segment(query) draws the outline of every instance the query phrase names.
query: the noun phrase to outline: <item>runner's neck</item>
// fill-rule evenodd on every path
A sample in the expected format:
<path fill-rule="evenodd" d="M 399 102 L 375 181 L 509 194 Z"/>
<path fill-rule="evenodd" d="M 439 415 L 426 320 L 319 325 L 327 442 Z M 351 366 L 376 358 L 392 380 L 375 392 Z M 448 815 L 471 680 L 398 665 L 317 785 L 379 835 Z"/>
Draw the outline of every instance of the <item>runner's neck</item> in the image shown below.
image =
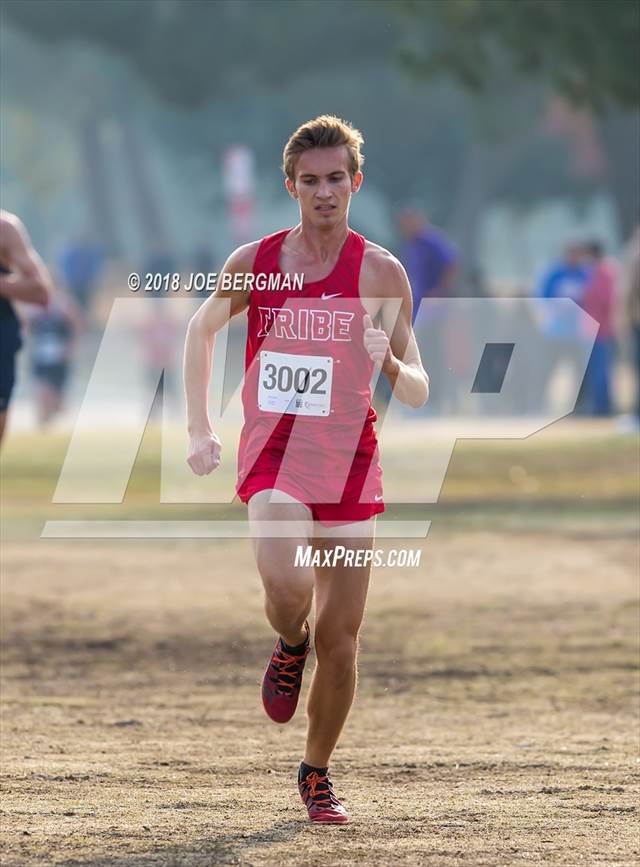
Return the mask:
<path fill-rule="evenodd" d="M 345 220 L 341 225 L 335 227 L 328 231 L 321 231 L 315 227 L 301 223 L 289 232 L 284 243 L 287 249 L 295 255 L 300 256 L 311 264 L 323 265 L 331 261 L 337 261 L 350 234 L 350 230 Z"/>

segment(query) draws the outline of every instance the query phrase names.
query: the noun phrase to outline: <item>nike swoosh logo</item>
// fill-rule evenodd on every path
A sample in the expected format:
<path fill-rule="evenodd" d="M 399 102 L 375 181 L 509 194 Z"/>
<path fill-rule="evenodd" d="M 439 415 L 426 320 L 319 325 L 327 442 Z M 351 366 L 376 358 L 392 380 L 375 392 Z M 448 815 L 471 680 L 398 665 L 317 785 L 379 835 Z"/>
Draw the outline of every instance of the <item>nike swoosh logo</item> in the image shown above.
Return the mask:
<path fill-rule="evenodd" d="M 327 294 L 323 292 L 321 296 L 322 301 L 323 300 L 328 300 L 342 295 L 342 293 L 341 292 L 329 294 Z"/>
<path fill-rule="evenodd" d="M 382 495 L 374 495 L 374 499 L 377 503 L 378 502 L 382 501 L 383 497 Z"/>

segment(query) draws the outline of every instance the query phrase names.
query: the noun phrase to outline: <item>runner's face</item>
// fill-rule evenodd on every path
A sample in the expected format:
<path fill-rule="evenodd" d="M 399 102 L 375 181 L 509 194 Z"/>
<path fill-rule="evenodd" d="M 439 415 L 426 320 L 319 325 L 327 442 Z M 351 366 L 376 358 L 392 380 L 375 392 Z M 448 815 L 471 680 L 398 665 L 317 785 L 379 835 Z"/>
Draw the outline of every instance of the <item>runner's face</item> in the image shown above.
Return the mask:
<path fill-rule="evenodd" d="M 351 194 L 359 189 L 362 181 L 362 172 L 357 172 L 352 178 L 349 172 L 348 149 L 344 146 L 332 148 L 316 148 L 303 152 L 297 160 L 295 172 L 295 185 L 287 178 L 286 185 L 291 195 L 299 201 L 302 218 L 320 228 L 333 226 L 345 218 L 348 210 Z"/>

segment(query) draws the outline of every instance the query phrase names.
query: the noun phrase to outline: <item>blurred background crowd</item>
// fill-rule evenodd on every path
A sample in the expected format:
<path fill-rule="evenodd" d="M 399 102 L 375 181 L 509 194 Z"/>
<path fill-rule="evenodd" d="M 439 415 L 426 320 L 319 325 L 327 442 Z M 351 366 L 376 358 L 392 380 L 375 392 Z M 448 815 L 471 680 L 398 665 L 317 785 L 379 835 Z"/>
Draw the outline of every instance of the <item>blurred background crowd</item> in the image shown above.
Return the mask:
<path fill-rule="evenodd" d="M 218 271 L 235 245 L 296 223 L 296 208 L 284 191 L 279 167 L 284 141 L 301 122 L 326 111 L 348 119 L 365 134 L 365 184 L 352 205 L 352 227 L 398 254 L 409 274 L 416 312 L 422 298 L 571 298 L 600 324 L 575 411 L 583 415 L 616 416 L 620 430 L 638 429 L 640 353 L 640 102 L 636 50 L 640 27 L 638 6 L 621 0 L 552 0 L 522 4 L 493 0 L 411 2 L 250 0 L 133 0 L 79 4 L 70 0 L 4 2 L 2 20 L 2 207 L 20 217 L 54 278 L 55 292 L 47 307 L 19 305 L 24 340 L 14 397 L 16 425 L 47 424 L 79 403 L 114 297 L 130 296 L 126 275 L 211 273 Z M 545 343 L 530 380 L 542 406 L 553 401 L 556 388 L 579 381 L 576 348 L 584 338 L 577 317 L 558 314 L 541 323 Z M 132 330 L 150 379 L 164 368 L 166 391 L 178 390 L 182 332 L 169 306 L 154 304 Z M 466 365 L 464 331 L 443 312 L 442 327 L 431 331 L 442 366 Z M 445 414 L 463 411 L 465 396 L 435 391 L 425 413 Z"/>

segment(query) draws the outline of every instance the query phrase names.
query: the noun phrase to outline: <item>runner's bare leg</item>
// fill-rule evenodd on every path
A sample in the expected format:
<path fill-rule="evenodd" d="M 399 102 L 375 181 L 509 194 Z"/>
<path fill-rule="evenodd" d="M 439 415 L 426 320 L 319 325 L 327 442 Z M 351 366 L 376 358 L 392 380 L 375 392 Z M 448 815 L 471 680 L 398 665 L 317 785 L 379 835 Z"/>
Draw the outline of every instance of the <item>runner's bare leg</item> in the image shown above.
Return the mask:
<path fill-rule="evenodd" d="M 307 701 L 308 726 L 307 743 L 304 762 L 314 767 L 327 767 L 354 699 L 357 679 L 357 658 L 358 634 L 364 614 L 371 569 L 370 565 L 358 566 L 316 567 L 316 604 L 315 649 L 317 661 Z M 358 538 L 315 539 L 320 550 L 332 550 L 337 543 L 355 549 L 371 549 L 375 520 L 371 520 L 371 535 Z"/>
<path fill-rule="evenodd" d="M 271 521 L 286 523 L 294 535 L 284 538 L 270 537 L 265 534 L 253 539 L 255 558 L 265 591 L 265 609 L 267 617 L 275 632 L 283 638 L 286 644 L 293 647 L 303 643 L 306 637 L 304 623 L 310 612 L 313 599 L 314 581 L 314 570 L 310 567 L 295 567 L 296 546 L 308 546 L 313 526 L 310 508 L 292 498 L 277 491 L 277 496 L 288 502 L 271 502 L 273 491 L 268 489 L 257 493 L 249 500 L 249 519 L 255 529 L 256 522 Z"/>

